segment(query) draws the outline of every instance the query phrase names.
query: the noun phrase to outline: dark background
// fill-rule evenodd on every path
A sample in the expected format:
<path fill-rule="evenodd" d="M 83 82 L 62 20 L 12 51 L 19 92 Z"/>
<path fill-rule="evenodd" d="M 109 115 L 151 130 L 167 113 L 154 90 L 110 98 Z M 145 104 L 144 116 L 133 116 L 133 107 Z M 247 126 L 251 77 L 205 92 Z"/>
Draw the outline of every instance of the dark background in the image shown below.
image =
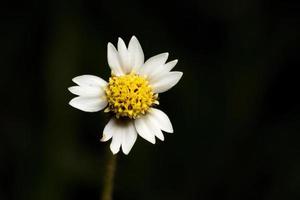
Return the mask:
<path fill-rule="evenodd" d="M 110 143 L 99 143 L 103 128 L 110 118 L 102 112 L 84 113 L 69 106 L 68 102 L 73 96 L 67 90 L 73 77 L 83 74 L 93 74 L 108 79 L 109 73 L 106 57 L 106 46 L 108 42 L 117 43 L 117 38 L 122 37 L 127 43 L 132 35 L 136 35 L 142 45 L 146 58 L 164 52 L 170 52 L 170 60 L 178 58 L 179 62 L 175 68 L 185 74 L 177 86 L 160 96 L 161 108 L 169 115 L 175 130 L 175 134 L 165 134 L 166 140 L 153 145 L 139 137 L 128 157 L 119 153 L 115 186 L 114 199 L 131 200 L 188 199 L 215 200 L 267 200 L 300 199 L 300 140 L 299 53 L 299 6 L 292 1 L 231 0 L 223 1 L 174 1 L 170 2 L 156 1 L 126 1 L 66 0 L 30 1 L 10 2 L 10 6 L 1 8 L 2 17 L 1 30 L 1 88 L 0 195 L 0 200 L 56 200 L 99 199 L 104 172 L 105 156 Z"/>

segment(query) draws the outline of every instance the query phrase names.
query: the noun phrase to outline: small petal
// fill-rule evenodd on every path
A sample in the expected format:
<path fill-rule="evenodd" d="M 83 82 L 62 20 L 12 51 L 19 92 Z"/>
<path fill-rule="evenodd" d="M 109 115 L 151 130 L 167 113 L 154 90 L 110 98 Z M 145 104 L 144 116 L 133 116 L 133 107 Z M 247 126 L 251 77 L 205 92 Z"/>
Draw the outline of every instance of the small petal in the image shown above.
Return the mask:
<path fill-rule="evenodd" d="M 173 69 L 178 62 L 177 58 L 176 60 L 171 61 L 165 64 L 164 69 L 164 71 L 169 72 Z"/>
<path fill-rule="evenodd" d="M 137 138 L 137 133 L 132 121 L 122 121 L 115 118 L 112 118 L 105 127 L 103 132 L 103 136 L 101 140 L 103 142 L 107 141 L 112 138 L 112 143 L 111 141 L 110 148 L 114 155 L 115 154 L 119 152 L 120 147 L 122 147 L 123 153 L 127 155 L 129 153 L 133 146 Z"/>
<path fill-rule="evenodd" d="M 146 124 L 148 124 L 148 126 L 157 138 L 158 138 L 163 141 L 164 141 L 164 136 L 161 130 L 159 123 L 157 123 L 156 118 L 150 114 L 149 113 L 145 116 L 145 120 L 147 120 Z"/>
<path fill-rule="evenodd" d="M 128 47 L 129 54 L 130 56 L 130 65 L 132 66 L 132 70 L 133 70 L 137 71 L 139 67 L 140 68 L 143 65 L 144 61 L 144 54 L 141 46 L 139 42 L 135 36 L 133 36 L 130 41 Z"/>
<path fill-rule="evenodd" d="M 140 117 L 142 118 L 135 119 L 134 124 L 137 131 L 140 136 L 146 140 L 153 144 L 155 144 L 155 136 L 154 134 L 149 127 L 147 123 L 147 121 L 144 117 Z"/>
<path fill-rule="evenodd" d="M 162 130 L 166 132 L 173 133 L 173 128 L 171 123 L 167 115 L 162 111 L 158 109 L 152 108 L 149 111 L 151 118 L 161 129 Z"/>
<path fill-rule="evenodd" d="M 139 74 L 143 75 L 152 76 L 150 75 L 157 73 L 155 72 L 160 71 L 162 70 L 167 59 L 169 54 L 167 53 L 163 53 L 152 57 L 147 60 L 139 70 Z"/>
<path fill-rule="evenodd" d="M 110 145 L 110 148 L 113 154 L 114 154 L 118 153 L 121 146 L 121 143 L 123 139 L 121 138 L 123 137 L 122 132 L 118 131 L 116 131 L 113 136 L 112 139 L 112 141 Z M 118 126 L 116 129 L 120 129 Z"/>
<path fill-rule="evenodd" d="M 126 127 L 123 134 L 124 134 L 122 144 L 122 149 L 124 154 L 128 155 L 128 154 L 132 148 L 137 138 L 137 132 L 132 122 L 133 121 L 127 121 L 125 125 Z"/>
<path fill-rule="evenodd" d="M 103 133 L 103 139 L 102 137 L 101 141 L 106 141 L 112 138 L 112 141 L 110 145 L 110 148 L 113 154 L 114 154 L 118 153 L 122 143 L 123 137 L 123 133 L 122 135 L 123 128 L 120 121 L 119 122 L 116 118 L 112 118 L 105 127 Z"/>
<path fill-rule="evenodd" d="M 108 43 L 107 48 L 107 55 L 108 63 L 114 75 L 119 76 L 124 75 L 124 72 L 122 70 L 121 64 L 118 52 L 117 51 L 114 46 L 110 43 Z"/>
<path fill-rule="evenodd" d="M 101 139 L 102 142 L 105 142 L 112 138 L 113 134 L 116 132 L 117 122 L 116 124 L 116 119 L 114 118 L 112 118 L 106 125 L 103 131 L 103 137 Z"/>
<path fill-rule="evenodd" d="M 86 112 L 96 112 L 101 110 L 106 107 L 107 103 L 107 101 L 105 97 L 84 97 L 80 96 L 72 99 L 69 103 L 73 107 Z"/>
<path fill-rule="evenodd" d="M 93 75 L 80 75 L 82 76 L 78 76 L 72 79 L 73 83 L 74 82 L 80 86 L 98 87 L 105 87 L 107 84 L 107 82 L 101 78 Z"/>
<path fill-rule="evenodd" d="M 119 56 L 121 63 L 122 68 L 124 73 L 129 73 L 131 70 L 132 66 L 130 64 L 130 60 L 129 53 L 126 46 L 124 42 L 120 37 L 118 40 L 118 48 Z"/>
<path fill-rule="evenodd" d="M 155 82 L 159 80 L 168 75 L 169 72 L 174 68 L 178 61 L 179 60 L 174 60 L 172 61 L 171 61 L 165 64 L 161 67 L 160 66 L 159 70 L 155 71 L 155 73 L 152 73 L 150 78 L 149 76 L 149 81 L 151 82 Z"/>
<path fill-rule="evenodd" d="M 182 77 L 183 73 L 181 72 L 173 71 L 175 72 L 170 72 L 165 75 L 165 76 L 158 80 L 150 80 L 150 83 L 153 89 L 154 93 L 161 93 L 166 91 L 170 89 L 177 84 L 181 77 Z"/>
<path fill-rule="evenodd" d="M 155 136 L 161 140 L 162 141 L 164 141 L 164 136 L 161 130 L 159 128 L 158 130 L 155 134 Z"/>
<path fill-rule="evenodd" d="M 68 90 L 72 93 L 76 95 L 79 95 L 85 97 L 98 97 L 103 96 L 105 91 L 104 88 L 100 87 L 96 87 L 80 86 L 71 86 L 73 87 L 69 87 Z"/>

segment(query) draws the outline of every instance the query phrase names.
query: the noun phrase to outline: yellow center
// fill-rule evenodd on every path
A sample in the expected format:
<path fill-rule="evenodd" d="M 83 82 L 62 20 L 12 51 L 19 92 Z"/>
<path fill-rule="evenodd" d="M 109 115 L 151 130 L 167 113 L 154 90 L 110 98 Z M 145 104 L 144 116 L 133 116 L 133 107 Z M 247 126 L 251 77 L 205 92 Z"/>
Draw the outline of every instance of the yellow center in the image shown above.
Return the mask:
<path fill-rule="evenodd" d="M 108 107 L 105 111 L 111 111 L 115 113 L 117 118 L 121 117 L 136 118 L 143 114 L 145 114 L 148 109 L 154 104 L 158 104 L 157 99 L 158 95 L 153 93 L 153 91 L 148 82 L 145 78 L 132 73 L 131 74 L 120 76 L 119 77 L 113 76 L 109 79 L 108 87 L 105 90 L 108 102 Z"/>

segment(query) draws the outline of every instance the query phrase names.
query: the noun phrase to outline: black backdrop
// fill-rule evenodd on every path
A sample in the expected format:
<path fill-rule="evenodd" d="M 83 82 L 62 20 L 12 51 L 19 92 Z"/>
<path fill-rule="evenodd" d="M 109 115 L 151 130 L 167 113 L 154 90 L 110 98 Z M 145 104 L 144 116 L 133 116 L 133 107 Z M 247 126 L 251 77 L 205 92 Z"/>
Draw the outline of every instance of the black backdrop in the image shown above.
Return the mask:
<path fill-rule="evenodd" d="M 256 0 L 234 1 L 174 1 L 170 2 L 156 1 L 126 1 L 66 0 L 11 2 L 10 6 L 1 8 L 4 21 L 1 25 L 1 103 L 0 178 L 0 199 L 51 200 L 99 199 L 104 171 L 105 153 L 109 148 L 109 143 L 100 143 L 99 139 L 109 117 L 101 112 L 92 114 L 81 112 L 70 107 L 67 102 L 73 97 L 67 90 L 73 77 L 83 74 L 94 74 L 108 79 L 109 73 L 106 58 L 106 42 L 116 43 L 119 36 L 127 42 L 135 34 L 141 43 L 147 58 L 162 52 L 170 52 L 170 59 L 178 58 L 179 62 L 175 69 L 185 74 L 177 86 L 160 96 L 161 108 L 169 115 L 175 130 L 174 134 L 165 134 L 166 140 L 153 145 L 139 138 L 128 157 L 119 153 L 115 186 L 114 199 L 131 200 L 176 199 L 191 199 L 212 200 L 217 199 L 244 200 L 263 199 L 269 200 L 300 199 L 300 116 L 298 68 L 300 39 L 299 34 L 299 6 L 291 1 L 264 1 Z"/>

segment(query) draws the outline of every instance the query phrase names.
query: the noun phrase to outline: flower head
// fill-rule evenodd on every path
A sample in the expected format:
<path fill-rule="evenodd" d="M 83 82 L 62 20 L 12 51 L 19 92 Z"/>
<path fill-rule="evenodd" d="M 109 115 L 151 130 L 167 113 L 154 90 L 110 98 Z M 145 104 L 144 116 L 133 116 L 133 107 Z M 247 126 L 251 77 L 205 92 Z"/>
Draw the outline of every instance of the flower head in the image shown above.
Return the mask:
<path fill-rule="evenodd" d="M 137 135 L 154 144 L 156 137 L 163 141 L 164 137 L 162 131 L 173 133 L 173 127 L 167 115 L 159 109 L 154 108 L 158 103 L 158 94 L 166 91 L 173 87 L 179 81 L 183 74 L 183 72 L 171 71 L 177 63 L 177 59 L 167 63 L 168 53 L 164 53 L 151 57 L 145 63 L 143 51 L 140 44 L 134 35 L 131 39 L 127 48 L 123 40 L 119 38 L 117 46 L 118 50 L 110 43 L 108 43 L 107 52 L 108 63 L 111 70 L 111 76 L 108 82 L 96 76 L 90 75 L 84 75 L 76 77 L 72 79 L 77 85 L 69 88 L 70 92 L 79 96 L 72 99 L 69 104 L 77 109 L 88 112 L 96 112 L 104 109 L 105 112 L 109 112 L 114 115 L 105 127 L 101 141 L 105 142 L 112 139 L 110 146 L 111 151 L 115 154 L 122 148 L 124 154 L 128 154 L 136 141 Z"/>

